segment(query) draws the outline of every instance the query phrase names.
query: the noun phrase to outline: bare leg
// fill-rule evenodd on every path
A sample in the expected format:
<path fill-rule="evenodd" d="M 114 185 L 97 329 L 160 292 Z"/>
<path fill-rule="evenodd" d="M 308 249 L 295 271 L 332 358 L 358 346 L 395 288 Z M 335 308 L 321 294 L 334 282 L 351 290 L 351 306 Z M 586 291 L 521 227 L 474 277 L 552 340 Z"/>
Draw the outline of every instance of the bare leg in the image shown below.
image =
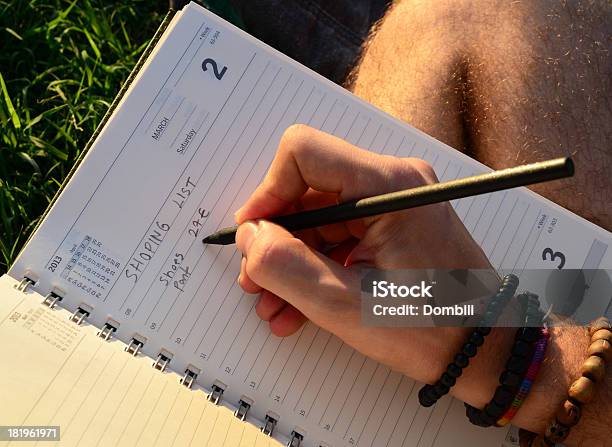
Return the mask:
<path fill-rule="evenodd" d="M 350 79 L 350 87 L 359 96 L 495 169 L 572 153 L 577 166 L 577 176 L 572 180 L 534 186 L 534 190 L 565 207 L 612 231 L 612 25 L 612 7 L 607 1 L 553 1 L 441 0 L 437 1 L 401 0 L 386 16 L 368 43 L 360 63 Z"/>

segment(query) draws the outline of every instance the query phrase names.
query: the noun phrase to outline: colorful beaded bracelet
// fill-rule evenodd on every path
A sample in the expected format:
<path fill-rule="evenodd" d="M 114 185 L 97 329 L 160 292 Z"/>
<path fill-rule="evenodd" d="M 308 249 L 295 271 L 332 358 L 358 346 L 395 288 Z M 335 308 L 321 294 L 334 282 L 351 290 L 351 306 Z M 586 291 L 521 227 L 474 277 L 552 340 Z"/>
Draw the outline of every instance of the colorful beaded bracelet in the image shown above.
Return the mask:
<path fill-rule="evenodd" d="M 548 426 L 544 434 L 537 435 L 524 429 L 519 430 L 520 447 L 550 447 L 562 442 L 567 438 L 572 427 L 580 422 L 582 411 L 582 405 L 586 404 L 592 400 L 595 394 L 595 385 L 606 378 L 606 362 L 612 362 L 612 326 L 607 318 L 601 317 L 593 322 L 589 328 L 590 345 L 587 351 L 588 356 L 581 368 L 581 377 L 572 383 L 568 391 L 568 396 L 555 415 L 554 419 Z"/>
<path fill-rule="evenodd" d="M 502 417 L 494 424 L 499 427 L 502 427 L 508 424 L 513 418 L 519 410 L 530 390 L 542 364 L 549 338 L 549 329 L 543 326 L 541 329 L 540 337 L 536 344 L 536 349 L 526 375 L 521 384 L 519 390 L 510 407 Z"/>
<path fill-rule="evenodd" d="M 514 295 L 519 283 L 518 277 L 514 275 L 510 274 L 504 277 L 497 294 L 492 297 L 483 316 L 478 325 L 469 335 L 460 352 L 456 354 L 452 363 L 448 364 L 446 369 L 439 379 L 433 385 L 427 384 L 420 389 L 418 394 L 420 406 L 429 407 L 434 405 L 439 399 L 448 393 L 450 389 L 454 386 L 458 377 L 461 376 L 463 369 L 469 365 L 470 358 L 475 356 L 479 347 L 484 343 L 485 338 L 491 331 L 491 326 L 495 325 L 505 306 Z"/>
<path fill-rule="evenodd" d="M 526 376 L 536 349 L 536 343 L 540 337 L 543 314 L 540 310 L 538 296 L 527 291 L 517 297 L 523 308 L 524 316 L 524 326 L 518 329 L 515 336 L 515 340 L 510 357 L 506 363 L 505 369 L 500 376 L 499 381 L 500 385 L 496 389 L 492 399 L 482 410 L 476 408 L 466 403 L 466 415 L 472 424 L 483 427 L 489 427 L 495 424 L 503 416 L 513 403 L 520 390 L 520 386 Z"/>

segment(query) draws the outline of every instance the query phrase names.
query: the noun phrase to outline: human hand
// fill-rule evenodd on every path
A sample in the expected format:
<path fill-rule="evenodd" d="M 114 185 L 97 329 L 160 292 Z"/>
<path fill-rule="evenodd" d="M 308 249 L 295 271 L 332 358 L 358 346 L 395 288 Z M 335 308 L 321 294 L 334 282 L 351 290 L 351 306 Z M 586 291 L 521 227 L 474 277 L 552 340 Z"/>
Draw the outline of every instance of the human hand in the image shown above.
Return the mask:
<path fill-rule="evenodd" d="M 293 235 L 284 229 L 265 220 L 253 220 L 297 210 L 323 207 L 339 202 L 437 182 L 434 171 L 425 161 L 412 158 L 405 159 L 378 155 L 355 147 L 337 138 L 304 126 L 293 126 L 284 133 L 278 152 L 264 181 L 236 214 L 236 221 L 241 224 L 237 234 L 237 246 L 244 254 L 239 281 L 245 292 L 262 294 L 255 308 L 259 316 L 270 323 L 271 331 L 280 336 L 292 335 L 308 319 L 338 336 L 357 350 L 418 380 L 431 382 L 436 379 L 463 341 L 465 328 L 374 328 L 361 325 L 359 265 L 365 264 L 384 269 L 413 268 L 491 268 L 487 258 L 460 221 L 448 202 L 331 225 Z"/>
<path fill-rule="evenodd" d="M 404 159 L 374 154 L 355 147 L 337 138 L 304 126 L 292 126 L 285 132 L 270 170 L 262 183 L 237 213 L 237 247 L 243 254 L 239 283 L 246 292 L 261 294 L 255 308 L 259 317 L 269 322 L 272 332 L 280 336 L 292 335 L 308 319 L 337 336 L 361 353 L 421 382 L 434 383 L 464 343 L 469 328 L 449 327 L 424 328 L 368 327 L 361 323 L 361 299 L 359 266 L 365 264 L 382 269 L 463 268 L 492 269 L 485 255 L 458 218 L 449 203 L 441 203 L 322 227 L 293 234 L 261 218 L 305 209 L 318 208 L 345 201 L 436 182 L 435 173 L 426 162 L 412 158 Z M 546 359 L 527 399 L 513 421 L 517 426 L 540 432 L 554 412 L 579 368 L 586 341 L 581 328 L 553 328 Z M 495 327 L 450 392 L 453 396 L 480 409 L 491 399 L 513 343 L 514 329 Z M 573 436 L 583 436 L 578 429 Z"/>

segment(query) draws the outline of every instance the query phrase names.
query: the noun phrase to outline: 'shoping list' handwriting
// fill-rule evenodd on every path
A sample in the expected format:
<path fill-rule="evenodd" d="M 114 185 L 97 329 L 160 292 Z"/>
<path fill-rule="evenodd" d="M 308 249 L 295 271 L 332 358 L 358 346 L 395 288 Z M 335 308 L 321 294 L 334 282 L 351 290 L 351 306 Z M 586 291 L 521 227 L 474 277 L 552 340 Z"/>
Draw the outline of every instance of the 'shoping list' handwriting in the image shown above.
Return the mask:
<path fill-rule="evenodd" d="M 185 202 L 192 192 L 196 185 L 191 179 L 191 177 L 187 177 L 186 182 L 185 180 L 184 186 L 180 187 L 180 190 L 175 192 L 174 197 L 172 201 L 181 210 Z"/>
<path fill-rule="evenodd" d="M 159 279 L 161 283 L 162 283 L 167 287 L 172 283 L 175 288 L 181 292 L 184 292 L 184 287 L 191 276 L 191 271 L 188 265 L 183 265 L 184 255 L 180 253 L 176 253 L 172 262 L 167 271 L 162 274 Z"/>
<path fill-rule="evenodd" d="M 134 285 L 140 279 L 140 275 L 144 272 L 149 263 L 153 258 L 171 227 L 171 224 L 156 220 L 149 230 L 146 236 L 141 242 L 138 248 L 133 254 L 124 271 L 125 278 L 132 280 Z M 190 267 L 182 266 L 184 255 L 180 253 L 176 253 L 174 260 L 171 264 L 169 270 L 160 276 L 160 281 L 167 286 L 172 283 L 180 292 L 191 275 Z M 171 201 L 180 211 L 196 186 L 191 177 L 187 177 L 184 183 L 174 193 Z M 203 223 L 210 214 L 206 209 L 199 207 L 189 226 L 188 233 L 195 238 L 196 238 Z M 180 276 L 175 278 L 176 273 Z"/>
<path fill-rule="evenodd" d="M 139 248 L 131 258 L 125 270 L 125 274 L 126 278 L 131 279 L 135 284 L 138 280 L 140 275 L 144 270 L 157 251 L 170 227 L 169 224 L 156 221 L 147 235 L 141 243 Z"/>

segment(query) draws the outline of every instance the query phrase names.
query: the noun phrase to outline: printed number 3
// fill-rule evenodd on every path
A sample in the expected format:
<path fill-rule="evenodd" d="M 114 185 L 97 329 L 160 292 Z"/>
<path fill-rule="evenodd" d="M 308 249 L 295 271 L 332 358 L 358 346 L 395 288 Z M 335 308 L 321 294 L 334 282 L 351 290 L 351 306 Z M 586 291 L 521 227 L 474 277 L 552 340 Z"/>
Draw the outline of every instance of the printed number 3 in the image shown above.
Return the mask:
<path fill-rule="evenodd" d="M 548 247 L 543 250 L 542 255 L 542 259 L 545 260 L 554 261 L 558 259 L 559 260 L 559 264 L 557 266 L 558 269 L 562 269 L 564 267 L 566 260 L 565 255 L 561 252 L 554 252 L 550 247 L 549 249 Z"/>
<path fill-rule="evenodd" d="M 219 68 L 217 63 L 214 59 L 208 58 L 202 62 L 202 70 L 206 72 L 209 68 L 209 65 L 212 69 L 215 77 L 219 80 L 221 80 L 225 74 L 227 70 L 227 66 L 223 66 L 221 70 L 219 72 Z"/>

